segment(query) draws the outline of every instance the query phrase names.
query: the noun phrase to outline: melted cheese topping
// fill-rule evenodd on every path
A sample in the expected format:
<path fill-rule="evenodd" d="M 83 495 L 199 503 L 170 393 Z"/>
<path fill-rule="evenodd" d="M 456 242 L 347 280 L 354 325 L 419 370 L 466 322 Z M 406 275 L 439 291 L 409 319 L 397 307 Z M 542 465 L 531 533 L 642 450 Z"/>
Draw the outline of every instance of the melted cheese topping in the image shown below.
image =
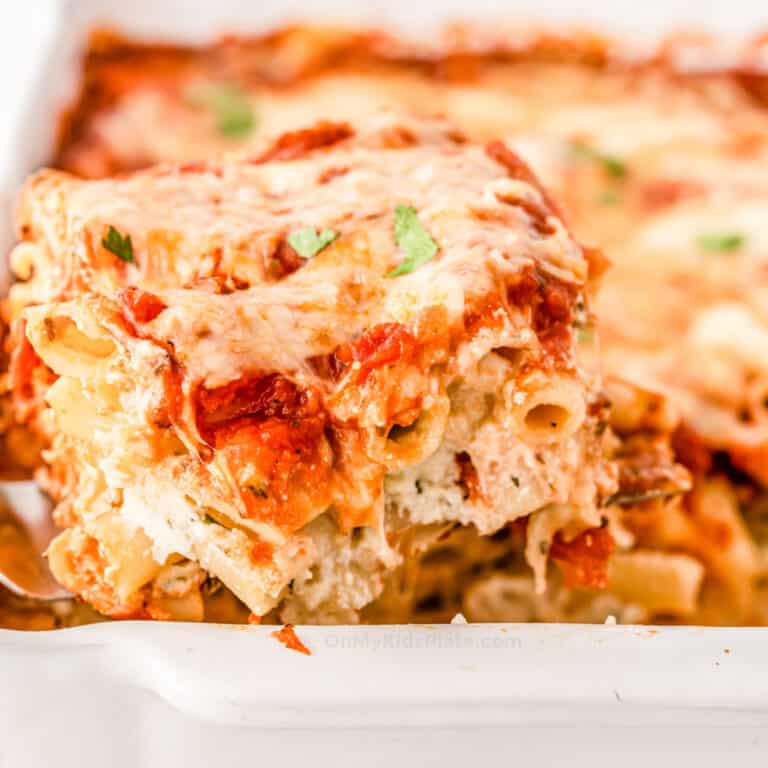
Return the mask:
<path fill-rule="evenodd" d="M 598 306 L 606 370 L 672 393 L 700 434 L 715 445 L 741 442 L 740 410 L 768 443 L 765 409 L 750 396 L 746 412 L 742 395 L 713 399 L 715 363 L 711 382 L 680 380 L 687 361 L 703 347 L 689 337 L 701 318 L 722 303 L 745 302 L 757 322 L 765 323 L 766 200 L 768 195 L 764 169 L 768 160 L 768 134 L 764 109 L 752 96 L 764 92 L 764 45 L 728 50 L 696 35 L 663 42 L 656 51 L 641 52 L 594 36 L 554 35 L 535 30 L 471 30 L 431 44 L 399 41 L 377 35 L 296 27 L 265 39 L 231 40 L 223 46 L 226 74 L 215 75 L 239 82 L 262 116 L 261 126 L 242 141 L 241 147 L 261 147 L 264 135 L 326 116 L 351 120 L 392 107 L 411 114 L 445 114 L 475 140 L 504 135 L 551 187 L 580 237 L 600 243 L 614 264 L 605 279 Z M 218 133 L 211 115 L 191 107 L 183 95 L 191 83 L 215 79 L 211 62 L 220 60 L 223 51 L 216 47 L 185 52 L 171 77 L 174 87 L 159 87 L 154 51 L 144 50 L 145 69 L 126 84 L 114 74 L 134 61 L 92 55 L 89 72 L 114 97 L 106 107 L 84 101 L 79 107 L 86 118 L 63 151 L 60 162 L 87 174 L 164 160 L 215 156 L 233 146 Z M 701 237 L 736 233 L 740 245 L 729 252 L 701 248 Z M 764 372 L 740 365 L 741 391 L 763 387 Z M 714 411 L 718 427 L 702 427 Z M 718 359 L 718 350 L 709 350 L 707 360 Z"/>
<path fill-rule="evenodd" d="M 338 305 L 338 294 L 353 281 L 378 284 L 370 297 L 397 305 L 422 294 L 427 283 L 456 311 L 461 311 L 461 290 L 481 295 L 493 290 L 493 277 L 479 262 L 495 259 L 494 269 L 510 272 L 535 262 L 555 277 L 575 283 L 584 283 L 588 266 L 534 186 L 505 179 L 497 163 L 479 147 L 461 147 L 431 124 L 385 121 L 383 126 L 339 147 L 337 151 L 287 163 L 231 162 L 160 168 L 126 178 L 85 183 L 59 172 L 45 171 L 33 178 L 22 195 L 18 217 L 25 240 L 12 258 L 19 264 L 34 254 L 35 278 L 18 288 L 11 302 L 26 303 L 33 297 L 38 302 L 73 287 L 109 291 L 128 282 L 153 290 L 182 285 L 208 276 L 225 275 L 240 284 L 264 283 L 282 275 L 270 272 L 282 241 L 293 231 L 303 227 L 330 228 L 340 234 L 341 244 L 355 236 L 368 239 L 369 261 L 357 264 L 321 254 L 296 279 L 254 300 L 290 307 Z M 403 258 L 390 234 L 396 204 L 412 205 L 442 251 L 437 260 L 415 275 L 397 281 L 380 279 Z M 133 259 L 126 264 L 101 246 L 110 226 L 132 239 Z M 537 210 L 545 223 L 550 219 L 554 237 L 542 238 L 518 200 Z M 410 146 L 386 148 L 396 130 Z M 53 282 L 54 271 L 69 270 Z M 350 314 L 360 314 L 360 307 L 350 307 Z"/>

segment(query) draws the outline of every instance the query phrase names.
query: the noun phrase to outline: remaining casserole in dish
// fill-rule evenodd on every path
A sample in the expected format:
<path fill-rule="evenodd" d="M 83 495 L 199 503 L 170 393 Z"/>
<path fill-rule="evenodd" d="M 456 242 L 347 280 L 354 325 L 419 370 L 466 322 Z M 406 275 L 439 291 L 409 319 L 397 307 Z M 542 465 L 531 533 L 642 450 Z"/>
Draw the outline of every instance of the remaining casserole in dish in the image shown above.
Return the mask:
<path fill-rule="evenodd" d="M 168 160 L 172 165 L 92 184 L 47 171 L 29 184 L 20 208 L 20 236 L 12 262 L 20 278 L 8 305 L 16 323 L 12 377 L 17 414 L 44 440 L 52 438 L 46 482 L 69 529 L 52 549 L 52 564 L 64 582 L 107 614 L 201 618 L 226 597 L 225 615 L 242 615 L 217 582 L 224 582 L 258 617 L 324 621 L 367 620 L 447 619 L 458 609 L 477 620 L 690 620 L 702 622 L 760 622 L 762 462 L 765 440 L 762 294 L 765 127 L 761 80 L 749 66 L 759 49 L 747 50 L 740 70 L 686 74 L 677 67 L 686 41 L 661 50 L 655 59 L 633 63 L 598 38 L 456 36 L 441 47 L 411 45 L 380 34 L 297 28 L 254 40 L 229 39 L 205 49 L 139 45 L 101 34 L 88 54 L 82 97 L 65 120 L 56 165 L 85 177 L 102 178 Z M 552 189 L 578 237 L 598 241 L 613 262 L 597 301 L 602 359 L 587 302 L 589 270 L 603 271 L 595 252 L 576 247 L 549 200 L 512 150 L 522 153 Z M 301 438 L 303 454 L 293 463 L 257 448 L 273 420 L 288 431 L 281 446 Z M 406 115 L 446 114 L 458 130 L 405 116 L 353 133 L 340 119 L 359 123 L 384 108 Z M 299 327 L 274 335 L 281 306 Z M 498 249 L 527 255 L 498 272 Z M 501 136 L 488 153 L 470 143 Z M 337 121 L 306 131 L 317 118 Z M 545 584 L 547 561 L 559 563 Z M 288 130 L 273 146 L 265 137 Z"/>

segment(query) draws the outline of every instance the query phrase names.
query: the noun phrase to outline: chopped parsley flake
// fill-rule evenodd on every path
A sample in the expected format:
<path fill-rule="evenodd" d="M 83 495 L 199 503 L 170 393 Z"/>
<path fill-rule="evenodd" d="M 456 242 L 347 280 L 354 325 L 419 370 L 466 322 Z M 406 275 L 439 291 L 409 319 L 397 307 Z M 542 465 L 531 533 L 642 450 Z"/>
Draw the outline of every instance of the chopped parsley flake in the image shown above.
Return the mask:
<path fill-rule="evenodd" d="M 602 166 L 602 168 L 606 174 L 613 178 L 620 179 L 626 177 L 628 170 L 626 163 L 617 156 L 604 153 L 582 142 L 576 142 L 572 144 L 573 154 L 578 157 L 595 161 Z"/>
<path fill-rule="evenodd" d="M 311 259 L 335 240 L 340 234 L 334 230 L 327 228 L 322 230 L 318 235 L 314 227 L 308 226 L 294 231 L 288 236 L 287 240 L 289 244 L 302 259 Z"/>
<path fill-rule="evenodd" d="M 437 252 L 438 246 L 419 220 L 416 210 L 411 206 L 397 205 L 394 214 L 394 228 L 395 240 L 398 247 L 405 252 L 405 257 L 397 267 L 388 273 L 386 277 L 394 277 L 412 272 L 433 259 Z"/>
<path fill-rule="evenodd" d="M 106 236 L 102 240 L 102 246 L 123 261 L 130 263 L 134 261 L 134 255 L 132 243 L 130 235 L 121 235 L 119 231 L 110 225 Z"/>
<path fill-rule="evenodd" d="M 729 232 L 722 232 L 706 233 L 699 236 L 696 241 L 698 246 L 704 251 L 722 253 L 727 253 L 736 251 L 741 249 L 745 243 L 746 238 L 741 233 L 727 231 Z"/>
<path fill-rule="evenodd" d="M 208 109 L 215 117 L 217 129 L 224 137 L 241 140 L 247 138 L 257 125 L 256 117 L 247 93 L 238 86 L 232 83 L 202 83 L 188 89 L 186 95 L 187 101 L 193 106 Z"/>
<path fill-rule="evenodd" d="M 577 341 L 580 343 L 585 343 L 591 341 L 594 337 L 594 329 L 590 327 L 578 327 L 576 334 Z"/>

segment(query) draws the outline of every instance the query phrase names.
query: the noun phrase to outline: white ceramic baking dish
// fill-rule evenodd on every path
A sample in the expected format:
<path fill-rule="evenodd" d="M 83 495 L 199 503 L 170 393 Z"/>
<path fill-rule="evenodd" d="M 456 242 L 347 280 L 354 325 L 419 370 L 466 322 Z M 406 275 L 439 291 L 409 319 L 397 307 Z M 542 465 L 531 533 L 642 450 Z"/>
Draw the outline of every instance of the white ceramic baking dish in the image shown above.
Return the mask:
<path fill-rule="evenodd" d="M 313 652 L 309 657 L 287 650 L 271 637 L 272 628 L 147 624 L 126 621 L 36 635 L 0 630 L 0 768 L 130 768 L 178 764 L 191 768 L 280 762 L 280 766 L 456 766 L 493 759 L 521 765 L 641 766 L 696 758 L 698 768 L 723 764 L 765 766 L 768 753 L 768 630 L 756 629 L 646 628 L 607 626 L 507 625 L 299 628 L 299 636 Z M 86 30 L 94 21 L 114 23 L 135 35 L 200 41 L 225 30 L 255 31 L 295 18 L 338 19 L 426 28 L 443 18 L 499 16 L 504 9 L 494 0 L 436 2 L 400 0 L 255 3 L 244 0 L 120 0 L 116 2 L 29 0 L 26 7 L 0 7 L 0 76 L 5 114 L 0 124 L 0 189 L 8 201 L 24 176 L 45 161 L 50 149 L 56 113 L 76 85 L 77 57 Z M 768 19 L 759 2 L 636 2 L 616 0 L 612 3 L 543 0 L 514 3 L 514 11 L 555 23 L 580 22 L 638 34 L 654 34 L 688 21 L 729 34 L 751 32 Z M 0 229 L 0 246 L 10 243 L 10 229 Z"/>

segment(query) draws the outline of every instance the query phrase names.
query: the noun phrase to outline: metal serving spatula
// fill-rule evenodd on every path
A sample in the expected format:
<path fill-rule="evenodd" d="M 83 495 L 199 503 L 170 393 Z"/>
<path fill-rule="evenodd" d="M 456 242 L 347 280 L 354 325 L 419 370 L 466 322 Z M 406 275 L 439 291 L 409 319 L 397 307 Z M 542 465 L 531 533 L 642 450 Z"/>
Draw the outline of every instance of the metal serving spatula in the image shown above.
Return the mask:
<path fill-rule="evenodd" d="M 56 582 L 50 571 L 43 553 L 56 533 L 50 514 L 50 503 L 33 482 L 29 481 L 0 482 L 0 584 L 17 595 L 37 600 L 48 601 L 63 599 L 72 595 Z"/>

